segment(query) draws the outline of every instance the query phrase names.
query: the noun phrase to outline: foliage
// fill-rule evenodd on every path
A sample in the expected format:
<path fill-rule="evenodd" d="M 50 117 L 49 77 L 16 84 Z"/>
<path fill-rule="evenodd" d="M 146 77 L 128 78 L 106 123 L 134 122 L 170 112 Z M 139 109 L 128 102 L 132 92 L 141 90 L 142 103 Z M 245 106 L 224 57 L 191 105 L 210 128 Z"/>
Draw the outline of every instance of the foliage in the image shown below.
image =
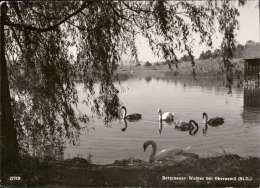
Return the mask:
<path fill-rule="evenodd" d="M 191 60 L 190 56 L 189 56 L 186 54 L 185 54 L 181 57 L 181 61 L 190 61 Z"/>
<path fill-rule="evenodd" d="M 199 59 L 205 59 L 216 58 L 221 57 L 221 49 L 215 49 L 214 51 L 208 50 L 204 52 L 205 51 L 202 51 L 199 57 Z M 239 44 L 235 46 L 235 50 L 234 48 L 232 52 L 234 57 L 235 58 L 242 58 L 244 49 L 246 47 L 243 45 Z"/>
<path fill-rule="evenodd" d="M 199 59 L 208 59 L 212 57 L 213 55 L 211 51 L 209 50 L 208 49 L 205 53 L 204 50 L 200 55 Z"/>
<path fill-rule="evenodd" d="M 148 61 L 144 63 L 144 66 L 148 67 L 153 65 Z"/>
<path fill-rule="evenodd" d="M 68 137 L 73 143 L 77 140 L 80 128 L 87 123 L 91 114 L 78 112 L 77 105 L 79 101 L 75 82 L 76 74 L 81 76 L 80 80 L 84 82 L 86 95 L 85 104 L 91 109 L 93 113 L 104 119 L 106 124 L 118 117 L 120 104 L 118 89 L 114 86 L 114 81 L 117 77 L 115 71 L 120 61 L 121 54 L 125 53 L 130 50 L 132 55 L 138 60 L 135 39 L 137 35 L 142 35 L 147 38 L 154 53 L 163 57 L 171 69 L 171 62 L 178 62 L 177 52 L 183 52 L 187 53 L 193 66 L 195 65 L 192 46 L 194 33 L 199 35 L 201 43 L 211 46 L 217 18 L 219 22 L 219 29 L 224 35 L 222 46 L 223 57 L 233 57 L 230 53 L 234 48 L 234 32 L 238 25 L 237 20 L 238 13 L 236 8 L 232 5 L 231 0 L 227 0 L 219 2 L 211 0 L 202 2 L 190 1 L 168 1 L 164 0 L 148 1 L 116 1 L 104 0 L 100 1 L 54 1 L 50 2 L 36 1 L 7 1 L 8 8 L 5 34 L 6 38 L 6 57 L 8 61 L 9 75 L 13 110 L 20 143 L 26 143 L 31 146 L 37 141 L 36 146 L 45 145 L 55 140 L 59 141 Z M 76 58 L 70 53 L 74 50 Z"/>

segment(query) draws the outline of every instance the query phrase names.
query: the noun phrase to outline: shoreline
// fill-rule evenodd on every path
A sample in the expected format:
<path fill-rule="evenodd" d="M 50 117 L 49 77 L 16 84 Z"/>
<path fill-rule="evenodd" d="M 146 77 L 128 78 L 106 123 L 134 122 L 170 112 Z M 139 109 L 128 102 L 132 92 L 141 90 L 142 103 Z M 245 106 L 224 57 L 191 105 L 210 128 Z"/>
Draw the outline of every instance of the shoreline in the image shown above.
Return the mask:
<path fill-rule="evenodd" d="M 241 186 L 241 182 L 243 186 L 260 186 L 260 158 L 256 157 L 241 157 L 235 154 L 229 154 L 225 153 L 222 155 L 213 157 L 194 159 L 189 159 L 178 162 L 167 161 L 162 163 L 157 163 L 153 164 L 137 159 L 132 160 L 128 159 L 114 162 L 113 164 L 101 165 L 93 164 L 88 160 L 81 158 L 76 158 L 64 160 L 48 160 L 40 161 L 36 158 L 25 158 L 21 160 L 20 172 L 14 175 L 20 177 L 20 181 L 11 181 L 9 177 L 15 174 L 4 174 L 8 180 L 4 183 L 7 185 L 12 185 L 43 186 L 47 185 L 60 186 L 138 186 L 211 186 Z"/>
<path fill-rule="evenodd" d="M 168 65 L 153 65 L 148 67 L 142 66 L 134 67 L 126 66 L 122 66 L 118 68 L 117 74 L 117 81 L 122 82 L 132 79 L 146 80 L 144 81 L 149 82 L 152 80 L 172 82 L 180 81 L 184 86 L 193 85 L 199 85 L 213 87 L 225 87 L 229 90 L 226 92 L 230 92 L 231 88 L 243 88 L 244 82 L 243 70 L 234 70 L 233 78 L 233 82 L 230 88 L 228 81 L 227 82 L 225 73 L 222 72 L 221 74 L 216 72 L 212 73 L 213 72 L 206 72 L 202 73 L 197 71 L 195 78 L 192 74 L 192 69 L 190 64 L 188 67 L 188 69 L 186 68 L 182 70 L 180 67 L 177 71 L 175 68 L 171 70 L 168 67 Z"/>

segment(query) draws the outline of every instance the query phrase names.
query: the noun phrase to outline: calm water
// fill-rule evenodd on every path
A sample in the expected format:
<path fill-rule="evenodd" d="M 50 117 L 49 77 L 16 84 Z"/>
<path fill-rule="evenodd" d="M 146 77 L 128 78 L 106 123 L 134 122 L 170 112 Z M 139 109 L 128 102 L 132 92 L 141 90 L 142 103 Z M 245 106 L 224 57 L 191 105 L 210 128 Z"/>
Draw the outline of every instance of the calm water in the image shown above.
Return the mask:
<path fill-rule="evenodd" d="M 223 152 L 234 153 L 244 156 L 256 156 L 260 157 L 260 108 L 244 108 L 243 99 L 243 88 L 238 89 L 234 88 L 231 95 L 227 93 L 227 89 L 223 87 L 223 83 L 219 82 L 204 80 L 199 82 L 188 80 L 182 81 L 166 80 L 144 79 L 140 80 L 136 79 L 131 79 L 121 83 L 121 87 L 120 97 L 125 106 L 127 107 L 128 113 L 142 113 L 143 119 L 137 122 L 128 122 L 128 126 L 125 132 L 120 131 L 125 126 L 122 121 L 111 122 L 111 127 L 105 127 L 102 121 L 96 121 L 90 124 L 96 130 L 90 130 L 82 133 L 79 145 L 75 146 L 68 146 L 65 151 L 65 158 L 69 158 L 77 156 L 86 158 L 91 153 L 93 162 L 102 164 L 114 162 L 116 160 L 125 159 L 132 157 L 147 160 L 150 152 L 150 148 L 145 154 L 143 151 L 142 145 L 145 140 L 154 140 L 157 144 L 159 150 L 166 148 L 184 148 L 191 145 L 190 151 L 198 154 L 203 157 L 223 154 Z M 158 131 L 159 127 L 157 109 L 159 106 L 163 112 L 169 111 L 174 112 L 176 116 L 176 120 L 188 121 L 192 119 L 196 120 L 199 124 L 200 128 L 198 132 L 195 136 L 191 136 L 186 132 L 181 132 L 176 130 L 170 125 L 164 124 L 161 135 Z M 225 120 L 224 125 L 216 128 L 209 127 L 206 135 L 202 134 L 203 123 L 202 114 L 204 111 L 208 113 L 209 117 L 222 116 Z M 83 85 L 78 84 L 79 93 L 84 94 Z M 83 104 L 78 107 L 83 111 L 88 110 Z"/>

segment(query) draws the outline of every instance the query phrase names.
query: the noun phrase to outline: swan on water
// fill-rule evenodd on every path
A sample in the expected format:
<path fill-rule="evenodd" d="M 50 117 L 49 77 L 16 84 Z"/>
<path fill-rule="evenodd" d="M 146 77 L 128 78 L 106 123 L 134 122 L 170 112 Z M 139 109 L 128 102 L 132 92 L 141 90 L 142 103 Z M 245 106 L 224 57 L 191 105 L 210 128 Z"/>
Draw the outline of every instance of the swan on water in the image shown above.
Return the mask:
<path fill-rule="evenodd" d="M 197 135 L 197 133 L 199 129 L 198 123 L 194 120 L 190 120 L 189 123 L 192 124 L 192 129 L 189 130 L 189 135 L 194 136 L 196 133 Z"/>
<path fill-rule="evenodd" d="M 130 121 L 140 120 L 142 117 L 142 115 L 138 113 L 128 114 L 127 116 L 127 111 L 125 106 L 123 106 L 120 108 L 124 111 L 123 115 L 123 119 L 126 119 Z"/>
<path fill-rule="evenodd" d="M 179 122 L 174 122 L 175 126 L 175 130 L 176 129 L 180 131 L 189 131 L 189 134 L 193 136 L 194 135 L 198 132 L 199 127 L 197 122 L 194 120 L 190 120 L 189 122 L 177 121 Z"/>
<path fill-rule="evenodd" d="M 144 151 L 145 152 L 148 146 L 151 145 L 152 147 L 152 151 L 149 158 L 149 162 L 152 163 L 156 161 L 169 161 L 178 162 L 188 158 L 198 159 L 199 157 L 197 154 L 186 152 L 191 147 L 187 147 L 187 148 L 183 150 L 183 149 L 174 148 L 164 149 L 160 151 L 157 154 L 157 144 L 152 140 L 148 140 L 143 143 L 143 147 Z"/>
<path fill-rule="evenodd" d="M 196 129 L 199 129 L 198 123 L 194 120 L 193 119 L 188 122 L 181 121 L 175 122 L 174 121 L 175 127 L 175 129 L 177 129 L 181 131 L 189 131 L 191 135 L 192 134 L 194 134 L 190 132 L 196 132 L 195 134 L 197 133 Z"/>
<path fill-rule="evenodd" d="M 221 125 L 224 123 L 224 118 L 220 117 L 216 117 L 214 118 L 208 119 L 208 116 L 206 112 L 203 112 L 203 116 L 202 117 L 204 121 L 205 125 L 206 128 L 207 126 L 208 125 L 213 126 L 213 127 Z"/>
<path fill-rule="evenodd" d="M 175 122 L 174 121 L 175 127 L 175 128 L 181 131 L 188 131 L 192 129 L 193 127 L 193 125 L 189 122 L 184 122 L 180 120 L 181 121 Z"/>
<path fill-rule="evenodd" d="M 159 108 L 158 107 L 159 121 L 163 121 L 170 122 L 174 121 L 174 113 L 172 112 L 168 112 L 162 113 L 161 109 Z"/>

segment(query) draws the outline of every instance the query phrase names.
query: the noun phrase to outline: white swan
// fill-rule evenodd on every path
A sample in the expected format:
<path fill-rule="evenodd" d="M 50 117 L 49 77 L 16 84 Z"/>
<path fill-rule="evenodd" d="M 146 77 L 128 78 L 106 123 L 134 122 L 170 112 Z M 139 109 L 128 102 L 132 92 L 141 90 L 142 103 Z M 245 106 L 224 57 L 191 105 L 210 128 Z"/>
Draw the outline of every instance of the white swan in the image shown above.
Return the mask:
<path fill-rule="evenodd" d="M 158 107 L 159 121 L 165 121 L 170 122 L 174 121 L 174 113 L 172 112 L 168 112 L 162 113 L 161 109 L 159 108 Z"/>
<path fill-rule="evenodd" d="M 152 163 L 156 161 L 168 161 L 179 162 L 185 159 L 189 158 L 198 159 L 199 157 L 197 154 L 185 152 L 191 148 L 189 147 L 188 147 L 185 149 L 176 149 L 172 148 L 168 149 L 164 149 L 156 153 L 157 149 L 157 147 L 156 143 L 152 140 L 147 140 L 149 141 L 145 141 L 143 145 L 144 153 L 149 145 L 153 146 L 152 147 L 152 153 L 151 153 L 149 158 L 149 162 Z"/>

